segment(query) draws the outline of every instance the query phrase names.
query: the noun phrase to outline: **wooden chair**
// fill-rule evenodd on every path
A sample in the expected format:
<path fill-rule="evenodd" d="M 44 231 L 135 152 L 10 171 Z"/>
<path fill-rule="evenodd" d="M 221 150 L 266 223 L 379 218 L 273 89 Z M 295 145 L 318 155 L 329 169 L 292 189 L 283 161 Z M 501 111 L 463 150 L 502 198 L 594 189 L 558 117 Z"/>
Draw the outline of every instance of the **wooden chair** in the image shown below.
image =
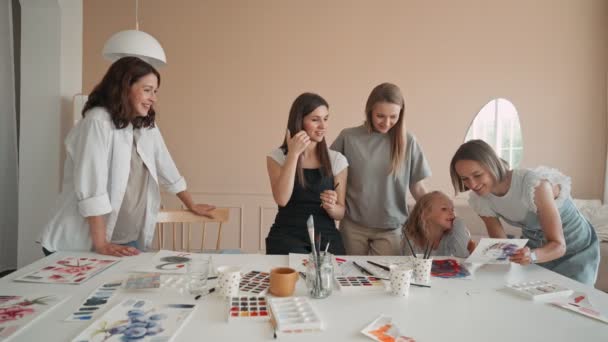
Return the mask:
<path fill-rule="evenodd" d="M 217 208 L 212 212 L 213 218 L 206 217 L 197 215 L 188 210 L 183 209 L 165 210 L 160 210 L 157 217 L 156 235 L 158 248 L 163 250 L 165 239 L 165 225 L 170 224 L 172 233 L 171 238 L 172 250 L 176 250 L 176 244 L 177 236 L 176 225 L 181 231 L 180 251 L 183 249 L 184 226 L 186 229 L 186 233 L 188 238 L 186 242 L 186 250 L 190 253 L 190 242 L 192 238 L 192 230 L 191 224 L 202 224 L 202 234 L 201 251 L 204 249 L 205 243 L 206 223 L 216 223 L 219 225 L 216 245 L 216 250 L 220 250 L 222 224 L 227 222 L 229 218 L 229 208 Z"/>

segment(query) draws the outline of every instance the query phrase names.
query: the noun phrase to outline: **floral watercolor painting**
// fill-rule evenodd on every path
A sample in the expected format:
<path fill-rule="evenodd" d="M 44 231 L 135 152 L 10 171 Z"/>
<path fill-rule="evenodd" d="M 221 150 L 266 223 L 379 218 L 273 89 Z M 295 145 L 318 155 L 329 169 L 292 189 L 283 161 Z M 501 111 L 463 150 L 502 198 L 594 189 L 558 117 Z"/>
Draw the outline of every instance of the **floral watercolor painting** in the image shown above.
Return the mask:
<path fill-rule="evenodd" d="M 72 342 L 93 342 L 112 341 L 121 342 L 134 340 L 138 341 L 172 341 L 180 328 L 195 309 L 195 304 L 156 304 L 149 300 L 135 299 L 127 299 L 115 306 L 76 337 Z"/>
<path fill-rule="evenodd" d="M 29 273 L 14 280 L 14 281 L 25 282 L 43 283 L 64 284 L 79 284 L 87 280 L 93 276 L 118 262 L 120 259 L 80 257 L 70 256 L 59 260 L 50 265 L 46 266 L 39 270 Z"/>
<path fill-rule="evenodd" d="M 29 323 L 37 318 L 67 298 L 68 297 L 53 295 L 29 295 L 25 296 L 11 295 L 0 295 L 0 341 L 6 341 L 17 333 Z"/>

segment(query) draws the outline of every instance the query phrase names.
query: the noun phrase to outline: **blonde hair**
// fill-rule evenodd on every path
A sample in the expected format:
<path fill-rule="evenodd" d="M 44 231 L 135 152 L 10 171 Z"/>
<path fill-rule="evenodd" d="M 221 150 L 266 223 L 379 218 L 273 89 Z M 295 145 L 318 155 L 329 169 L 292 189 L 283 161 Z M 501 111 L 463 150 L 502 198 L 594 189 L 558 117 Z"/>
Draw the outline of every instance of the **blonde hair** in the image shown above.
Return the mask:
<path fill-rule="evenodd" d="M 406 223 L 403 227 L 403 232 L 404 236 L 414 242 L 416 246 L 424 247 L 429 239 L 429 226 L 427 220 L 428 215 L 432 208 L 434 199 L 435 200 L 442 197 L 449 199 L 447 195 L 440 191 L 433 191 L 422 196 L 416 203 Z M 402 243 L 402 248 L 406 247 Z M 412 253 L 416 253 L 413 250 Z"/>
<path fill-rule="evenodd" d="M 450 163 L 450 174 L 455 193 L 464 192 L 469 190 L 465 185 L 456 171 L 455 166 L 458 161 L 464 160 L 468 160 L 477 162 L 489 172 L 496 182 L 502 182 L 507 175 L 509 168 L 509 166 L 507 162 L 499 157 L 491 146 L 482 140 L 470 140 L 461 145 L 455 153 Z"/>
<path fill-rule="evenodd" d="M 391 165 L 389 174 L 394 174 L 399 170 L 403 163 L 405 158 L 405 153 L 407 146 L 404 112 L 405 101 L 399 87 L 391 83 L 382 83 L 373 89 L 368 98 L 365 109 L 366 115 L 366 120 L 365 124 L 370 133 L 374 130 L 372 118 L 373 109 L 375 104 L 384 102 L 394 104 L 400 106 L 399 117 L 396 124 L 388 131 L 391 142 Z"/>

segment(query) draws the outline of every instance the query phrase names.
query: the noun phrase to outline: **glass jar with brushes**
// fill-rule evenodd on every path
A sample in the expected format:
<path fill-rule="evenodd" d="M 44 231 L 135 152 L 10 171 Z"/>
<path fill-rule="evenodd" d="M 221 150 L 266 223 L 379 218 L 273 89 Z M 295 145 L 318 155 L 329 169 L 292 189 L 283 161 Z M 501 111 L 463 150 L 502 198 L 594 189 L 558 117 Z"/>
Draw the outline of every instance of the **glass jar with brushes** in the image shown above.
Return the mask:
<path fill-rule="evenodd" d="M 306 278 L 306 284 L 311 297 L 318 299 L 328 297 L 332 293 L 334 281 L 334 271 L 333 254 L 326 252 L 314 252 L 308 255 Z"/>

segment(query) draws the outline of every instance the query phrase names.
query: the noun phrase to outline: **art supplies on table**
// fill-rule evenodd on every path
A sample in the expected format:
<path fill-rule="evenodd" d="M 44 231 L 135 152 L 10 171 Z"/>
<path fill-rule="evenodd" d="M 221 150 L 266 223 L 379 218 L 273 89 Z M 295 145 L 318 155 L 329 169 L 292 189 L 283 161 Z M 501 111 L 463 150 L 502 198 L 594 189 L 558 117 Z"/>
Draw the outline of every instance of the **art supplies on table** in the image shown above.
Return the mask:
<path fill-rule="evenodd" d="M 103 284 L 91 293 L 78 309 L 73 312 L 69 317 L 65 319 L 67 321 L 76 322 L 92 320 L 98 312 L 100 312 L 105 307 L 112 297 L 121 286 L 123 282 L 117 281 L 119 282 L 111 282 Z"/>
<path fill-rule="evenodd" d="M 490 264 L 509 264 L 509 259 L 517 250 L 523 248 L 529 239 L 506 239 L 482 238 L 473 252 L 465 261 L 467 263 Z"/>
<path fill-rule="evenodd" d="M 392 322 L 392 318 L 388 316 L 381 315 L 362 330 L 361 333 L 375 341 L 386 342 L 415 342 L 415 339 L 401 335 L 399 328 Z"/>
<path fill-rule="evenodd" d="M 241 276 L 241 280 L 239 286 L 239 291 L 242 292 L 253 294 L 261 296 L 265 295 L 269 287 L 270 279 L 270 273 L 266 272 L 258 271 L 251 271 Z"/>
<path fill-rule="evenodd" d="M 115 306 L 78 335 L 72 342 L 125 341 L 129 340 L 146 341 L 170 341 L 174 340 L 178 332 L 195 308 L 195 304 L 157 304 L 149 300 L 131 298 L 123 301 Z"/>
<path fill-rule="evenodd" d="M 465 279 L 469 280 L 472 279 L 472 274 L 464 264 L 464 263 L 452 258 L 448 258 L 444 259 L 433 259 L 432 263 L 431 274 L 434 277 L 444 278 L 451 279 Z"/>
<path fill-rule="evenodd" d="M 608 318 L 599 311 L 593 306 L 589 300 L 588 296 L 584 293 L 580 292 L 575 292 L 568 298 L 553 301 L 551 304 L 555 305 L 562 308 L 575 312 L 584 316 L 595 319 L 608 324 Z"/>
<path fill-rule="evenodd" d="M 385 290 L 384 282 L 380 279 L 376 277 L 370 276 L 350 276 L 348 277 L 336 277 L 336 279 L 339 289 L 344 292 L 384 292 Z"/>
<path fill-rule="evenodd" d="M 130 274 L 124 282 L 122 287 L 126 290 L 137 290 L 144 289 L 159 288 L 161 283 L 160 278 L 160 273 L 136 273 L 134 274 Z"/>
<path fill-rule="evenodd" d="M 0 341 L 7 341 L 19 333 L 24 328 L 32 322 L 58 305 L 70 297 L 55 295 L 33 294 L 29 295 L 0 295 Z"/>
<path fill-rule="evenodd" d="M 192 253 L 164 250 L 159 250 L 150 261 L 134 269 L 133 271 L 138 272 L 172 274 L 186 274 L 186 263 L 194 257 Z"/>
<path fill-rule="evenodd" d="M 228 313 L 227 315 L 228 321 L 243 320 L 262 320 L 264 321 L 269 320 L 270 316 L 266 297 L 244 296 L 238 297 L 228 297 Z"/>
<path fill-rule="evenodd" d="M 289 267 L 295 269 L 299 272 L 307 272 L 307 266 L 308 262 L 309 254 L 289 253 Z M 337 270 L 349 261 L 342 257 L 334 257 L 333 260 L 334 266 L 334 270 Z M 339 274 L 342 275 L 342 273 Z M 359 274 L 361 273 L 356 273 Z"/>
<path fill-rule="evenodd" d="M 513 293 L 526 298 L 534 300 L 549 300 L 560 297 L 566 297 L 572 294 L 573 290 L 546 281 L 538 280 L 536 281 L 530 281 L 508 284 L 504 287 Z"/>
<path fill-rule="evenodd" d="M 271 319 L 275 329 L 275 334 L 278 336 L 285 334 L 287 335 L 296 333 L 318 332 L 324 328 L 321 318 L 311 304 L 307 297 L 272 297 L 267 299 L 270 305 L 272 318 Z"/>
<path fill-rule="evenodd" d="M 97 258 L 69 256 L 61 259 L 36 271 L 31 272 L 13 280 L 20 282 L 46 283 L 55 284 L 80 284 L 102 271 L 120 261 L 119 259 L 101 258 Z"/>

